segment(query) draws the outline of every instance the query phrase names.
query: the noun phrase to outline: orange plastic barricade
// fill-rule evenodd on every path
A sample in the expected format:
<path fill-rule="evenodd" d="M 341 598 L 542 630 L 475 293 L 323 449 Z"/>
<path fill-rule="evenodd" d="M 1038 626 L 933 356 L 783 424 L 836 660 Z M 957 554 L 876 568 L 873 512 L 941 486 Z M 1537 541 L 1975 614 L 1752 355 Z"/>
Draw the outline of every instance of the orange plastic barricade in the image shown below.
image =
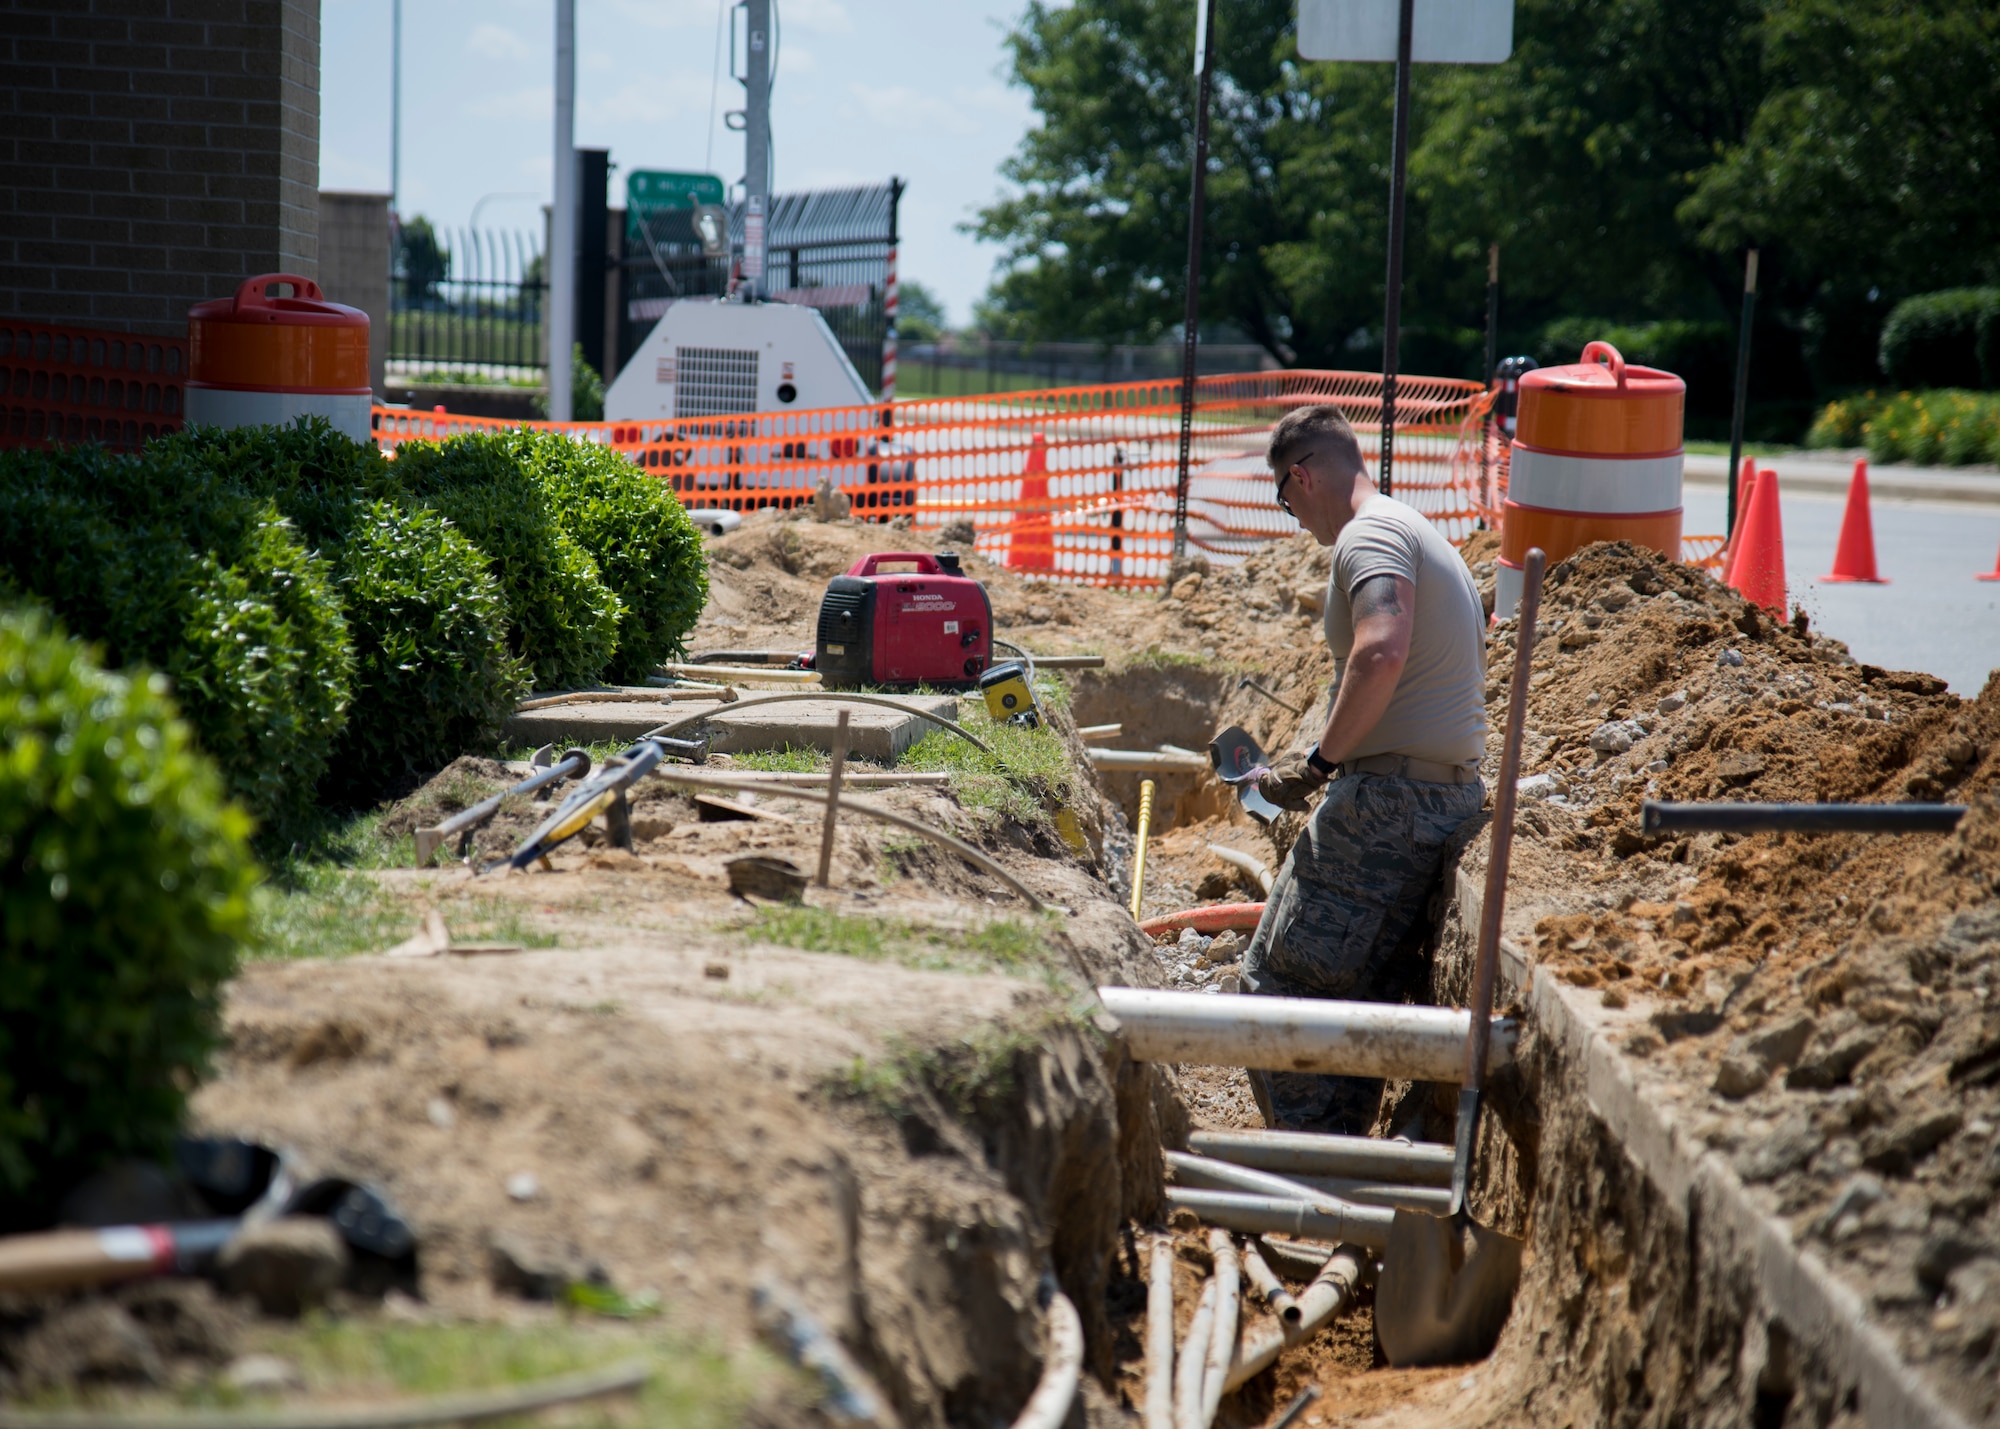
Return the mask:
<path fill-rule="evenodd" d="M 33 447 L 94 441 L 116 450 L 134 450 L 151 437 L 181 429 L 188 364 L 188 339 L 0 320 L 0 447 Z"/>

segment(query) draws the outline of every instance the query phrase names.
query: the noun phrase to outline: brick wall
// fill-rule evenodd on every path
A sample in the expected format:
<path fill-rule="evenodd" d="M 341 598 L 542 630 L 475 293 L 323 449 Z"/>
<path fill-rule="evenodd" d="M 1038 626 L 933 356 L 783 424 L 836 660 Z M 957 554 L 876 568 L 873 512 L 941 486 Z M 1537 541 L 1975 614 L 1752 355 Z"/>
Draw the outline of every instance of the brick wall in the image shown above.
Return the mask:
<path fill-rule="evenodd" d="M 390 227 L 389 194 L 324 191 L 319 194 L 319 282 L 328 299 L 362 309 L 370 318 L 371 382 L 379 400 L 385 395 L 389 305 Z"/>
<path fill-rule="evenodd" d="M 229 294 L 244 277 L 289 270 L 317 279 L 319 0 L 0 0 L 0 316 L 148 333 L 182 333 L 192 303 Z"/>

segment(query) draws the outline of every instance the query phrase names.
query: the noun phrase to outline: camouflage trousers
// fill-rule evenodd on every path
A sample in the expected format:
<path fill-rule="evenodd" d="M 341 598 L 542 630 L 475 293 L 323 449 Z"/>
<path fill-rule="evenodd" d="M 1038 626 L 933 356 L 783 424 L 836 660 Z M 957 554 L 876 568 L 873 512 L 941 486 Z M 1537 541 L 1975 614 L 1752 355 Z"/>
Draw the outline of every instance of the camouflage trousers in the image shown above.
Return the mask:
<path fill-rule="evenodd" d="M 1243 963 L 1243 987 L 1253 994 L 1369 1001 L 1399 1000 L 1422 971 L 1420 924 L 1452 837 L 1482 810 L 1482 784 L 1449 785 L 1359 772 L 1333 781 L 1279 871 Z M 1252 1085 L 1268 1121 L 1298 1129 L 1364 1134 L 1374 1118 L 1382 1084 L 1379 1080 L 1300 1073 L 1251 1073 Z"/>

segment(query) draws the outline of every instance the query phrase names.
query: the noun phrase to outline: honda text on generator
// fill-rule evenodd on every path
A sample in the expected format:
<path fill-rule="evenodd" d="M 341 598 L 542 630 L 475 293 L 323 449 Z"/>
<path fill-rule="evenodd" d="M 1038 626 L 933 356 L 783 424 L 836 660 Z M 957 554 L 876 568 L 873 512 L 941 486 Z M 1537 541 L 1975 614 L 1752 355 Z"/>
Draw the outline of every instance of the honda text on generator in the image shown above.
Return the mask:
<path fill-rule="evenodd" d="M 829 583 L 819 613 L 814 664 L 826 687 L 837 689 L 876 685 L 930 685 L 942 688 L 968 688 L 976 685 L 992 658 L 992 615 L 984 585 L 962 573 L 957 554 L 891 553 L 869 554 Z"/>

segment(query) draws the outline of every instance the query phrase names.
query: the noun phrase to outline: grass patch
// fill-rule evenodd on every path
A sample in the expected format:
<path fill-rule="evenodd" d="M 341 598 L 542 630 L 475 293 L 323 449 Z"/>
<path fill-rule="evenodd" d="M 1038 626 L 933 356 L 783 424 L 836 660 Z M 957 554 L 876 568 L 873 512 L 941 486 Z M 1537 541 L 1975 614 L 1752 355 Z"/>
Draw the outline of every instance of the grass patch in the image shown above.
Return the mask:
<path fill-rule="evenodd" d="M 251 957 L 284 960 L 339 957 L 380 949 L 409 935 L 411 916 L 406 906 L 365 872 L 370 870 L 412 866 L 416 860 L 412 835 L 393 836 L 381 832 L 382 810 L 324 822 L 308 842 L 297 845 L 271 869 L 270 878 L 253 897 L 254 936 Z"/>
<path fill-rule="evenodd" d="M 619 756 L 636 741 L 624 740 L 611 740 L 575 745 L 564 744 L 554 752 L 559 758 L 573 748 L 582 748 L 591 759 L 593 772 L 602 766 L 606 760 Z M 505 751 L 500 756 L 503 760 L 525 762 L 530 760 L 537 747 L 524 747 Z"/>
<path fill-rule="evenodd" d="M 908 749 L 899 766 L 907 770 L 947 772 L 951 791 L 962 808 L 1004 816 L 1026 825 L 1047 824 L 1051 810 L 1074 795 L 1074 772 L 1065 743 L 1047 727 L 1029 729 L 1007 723 L 993 724 L 977 716 L 960 722 L 994 748 L 991 754 L 977 749 L 948 730 L 933 730 Z"/>
<path fill-rule="evenodd" d="M 740 926 L 758 939 L 784 946 L 875 961 L 893 961 L 912 968 L 960 971 L 999 971 L 1012 974 L 1053 973 L 1057 963 L 1047 942 L 1048 925 L 1001 918 L 965 930 L 870 915 L 845 914 L 831 909 L 797 905 L 760 907 L 752 920 Z"/>
<path fill-rule="evenodd" d="M 732 756 L 735 768 L 754 771 L 798 773 L 822 772 L 830 768 L 830 758 L 826 753 L 810 747 L 801 748 L 788 745 L 778 750 L 745 751 Z"/>
<path fill-rule="evenodd" d="M 883 1057 L 858 1057 L 826 1080 L 825 1089 L 836 1098 L 860 1102 L 898 1121 L 910 1114 L 918 1097 L 927 1092 L 961 1118 L 971 1119 L 1003 1100 L 1014 1091 L 1018 1056 L 1039 1046 L 1051 1030 L 1074 1022 L 1072 1010 L 1061 1010 L 1021 1024 L 985 1023 L 946 1043 L 922 1046 L 900 1039 L 892 1040 Z"/>

